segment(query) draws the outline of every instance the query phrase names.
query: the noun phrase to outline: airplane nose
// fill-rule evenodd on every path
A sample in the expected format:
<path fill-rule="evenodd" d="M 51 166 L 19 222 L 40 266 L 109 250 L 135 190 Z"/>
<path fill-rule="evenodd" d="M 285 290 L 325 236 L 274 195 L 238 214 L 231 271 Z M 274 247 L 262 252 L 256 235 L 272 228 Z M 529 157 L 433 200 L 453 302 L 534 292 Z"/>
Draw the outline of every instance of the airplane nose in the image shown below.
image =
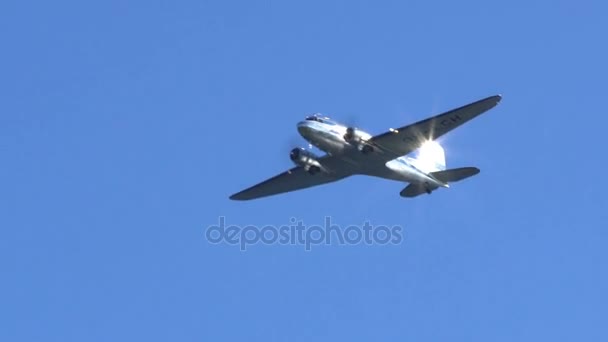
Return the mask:
<path fill-rule="evenodd" d="M 297 128 L 299 133 L 304 137 L 305 137 L 309 136 L 312 131 L 312 129 L 305 120 L 297 124 Z"/>

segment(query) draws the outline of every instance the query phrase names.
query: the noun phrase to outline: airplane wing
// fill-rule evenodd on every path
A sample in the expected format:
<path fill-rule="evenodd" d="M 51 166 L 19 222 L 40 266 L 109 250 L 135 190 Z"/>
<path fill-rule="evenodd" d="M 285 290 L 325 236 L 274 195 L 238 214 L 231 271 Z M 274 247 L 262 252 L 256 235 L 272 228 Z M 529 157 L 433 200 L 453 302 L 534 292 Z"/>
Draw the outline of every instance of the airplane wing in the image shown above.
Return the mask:
<path fill-rule="evenodd" d="M 307 188 L 339 180 L 351 175 L 345 168 L 338 165 L 342 164 L 335 158 L 330 156 L 326 156 L 319 159 L 319 163 L 330 170 L 332 172 L 326 172 L 322 171 L 314 174 L 309 174 L 304 167 L 298 166 L 260 183 L 230 196 L 231 200 L 249 200 Z"/>
<path fill-rule="evenodd" d="M 497 105 L 501 99 L 501 95 L 495 95 L 430 118 L 372 137 L 368 142 L 378 148 L 381 152 L 382 158 L 388 161 L 410 153 L 419 148 L 425 141 L 434 140 L 459 126 L 483 113 Z"/>

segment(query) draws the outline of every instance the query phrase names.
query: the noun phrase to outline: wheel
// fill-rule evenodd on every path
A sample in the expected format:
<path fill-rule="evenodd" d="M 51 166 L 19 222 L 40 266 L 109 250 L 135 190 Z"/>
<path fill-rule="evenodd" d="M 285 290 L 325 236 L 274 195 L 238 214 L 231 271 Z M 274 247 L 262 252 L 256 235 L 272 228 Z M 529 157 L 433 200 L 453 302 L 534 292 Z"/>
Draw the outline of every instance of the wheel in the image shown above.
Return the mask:
<path fill-rule="evenodd" d="M 308 172 L 309 174 L 313 175 L 319 172 L 320 170 L 321 169 L 317 166 L 313 166 L 315 165 L 309 167 Z"/>
<path fill-rule="evenodd" d="M 368 145 L 364 145 L 361 150 L 362 153 L 365 154 L 369 153 L 373 151 L 373 147 L 372 147 Z"/>

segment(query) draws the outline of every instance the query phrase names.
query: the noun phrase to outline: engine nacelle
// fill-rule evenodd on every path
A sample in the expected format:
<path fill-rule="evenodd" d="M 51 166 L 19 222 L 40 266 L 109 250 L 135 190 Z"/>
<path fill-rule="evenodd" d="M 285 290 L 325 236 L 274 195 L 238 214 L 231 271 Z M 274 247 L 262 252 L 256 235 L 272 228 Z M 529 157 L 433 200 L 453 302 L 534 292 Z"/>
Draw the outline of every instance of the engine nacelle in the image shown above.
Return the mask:
<path fill-rule="evenodd" d="M 294 148 L 290 153 L 289 157 L 296 165 L 304 167 L 309 173 L 313 174 L 321 170 L 322 170 L 322 166 L 318 161 L 318 156 L 311 152 L 303 148 Z"/>
<path fill-rule="evenodd" d="M 360 152 L 367 153 L 371 152 L 375 149 L 369 144 L 367 142 L 371 137 L 370 135 L 362 131 L 356 129 L 352 127 L 347 127 L 346 132 L 343 137 L 345 141 L 352 145 L 357 147 Z"/>

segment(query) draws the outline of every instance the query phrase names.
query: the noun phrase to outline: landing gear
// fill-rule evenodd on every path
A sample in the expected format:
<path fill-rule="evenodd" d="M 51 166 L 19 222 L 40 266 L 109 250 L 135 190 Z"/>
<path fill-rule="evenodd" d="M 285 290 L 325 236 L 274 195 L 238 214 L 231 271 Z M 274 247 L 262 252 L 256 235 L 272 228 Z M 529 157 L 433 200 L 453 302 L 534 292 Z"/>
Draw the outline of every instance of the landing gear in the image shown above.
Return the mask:
<path fill-rule="evenodd" d="M 321 171 L 320 167 L 313 165 L 311 165 L 308 169 L 308 173 L 311 175 L 313 175 L 319 172 L 320 171 Z"/>
<path fill-rule="evenodd" d="M 367 154 L 373 151 L 373 147 L 368 145 L 364 145 L 363 147 L 362 145 L 361 151 L 363 154 Z"/>

